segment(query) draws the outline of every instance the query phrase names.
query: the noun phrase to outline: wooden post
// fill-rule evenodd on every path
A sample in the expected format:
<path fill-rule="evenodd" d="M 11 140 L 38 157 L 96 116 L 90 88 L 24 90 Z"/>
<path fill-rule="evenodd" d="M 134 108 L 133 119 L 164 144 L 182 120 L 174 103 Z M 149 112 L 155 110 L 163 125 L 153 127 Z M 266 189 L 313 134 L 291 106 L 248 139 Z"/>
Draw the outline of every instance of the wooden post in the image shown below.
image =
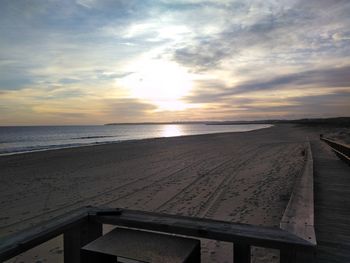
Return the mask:
<path fill-rule="evenodd" d="M 287 249 L 280 250 L 280 263 L 295 263 L 296 261 L 296 251 L 294 247 L 291 247 Z"/>
<path fill-rule="evenodd" d="M 64 232 L 64 263 L 81 263 L 81 253 L 80 251 L 81 247 L 85 245 L 99 237 L 102 236 L 102 224 L 96 222 L 90 221 L 86 221 Z"/>
<path fill-rule="evenodd" d="M 251 261 L 251 254 L 250 245 L 244 244 L 240 244 L 236 243 L 238 244 L 234 244 L 234 263 L 250 263 Z"/>
<path fill-rule="evenodd" d="M 285 249 L 280 251 L 280 263 L 313 263 L 314 261 L 314 254 L 315 252 L 313 248 L 300 248 L 296 249 L 295 247 L 290 247 L 289 249 Z"/>
<path fill-rule="evenodd" d="M 190 256 L 187 258 L 186 263 L 201 263 L 201 246 L 199 241 L 198 244 L 192 252 Z"/>

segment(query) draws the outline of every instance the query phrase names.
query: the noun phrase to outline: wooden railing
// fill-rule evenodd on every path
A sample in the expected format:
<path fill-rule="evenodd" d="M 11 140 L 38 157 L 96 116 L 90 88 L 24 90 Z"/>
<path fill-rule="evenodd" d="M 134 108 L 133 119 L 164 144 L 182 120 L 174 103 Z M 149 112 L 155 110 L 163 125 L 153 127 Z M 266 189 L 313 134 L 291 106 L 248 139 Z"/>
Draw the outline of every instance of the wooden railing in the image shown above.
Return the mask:
<path fill-rule="evenodd" d="M 320 139 L 326 142 L 332 149 L 337 155 L 337 156 L 348 164 L 350 165 L 350 147 L 347 145 L 330 139 L 323 137 L 320 138 Z"/>
<path fill-rule="evenodd" d="M 315 244 L 283 229 L 243 224 L 207 219 L 171 215 L 131 210 L 91 208 L 87 207 L 54 219 L 35 227 L 1 240 L 0 251 L 0 262 L 4 261 L 57 236 L 63 233 L 64 239 L 64 263 L 80 262 L 80 248 L 90 242 L 102 235 L 102 224 L 108 224 L 162 232 L 216 240 L 230 242 L 234 243 L 234 262 L 250 262 L 250 246 L 254 246 L 278 249 L 283 253 L 288 253 L 292 251 L 300 252 L 306 256 L 305 258 L 311 258 L 314 252 Z M 282 258 L 283 262 L 291 262 L 289 257 L 287 260 Z M 296 262 L 304 262 L 300 260 Z"/>
<path fill-rule="evenodd" d="M 306 160 L 303 171 L 296 179 L 294 188 L 279 228 L 268 227 L 199 218 L 123 209 L 85 207 L 40 224 L 40 226 L 34 227 L 8 237 L 0 239 L 0 262 L 7 260 L 20 254 L 59 235 L 63 234 L 64 246 L 64 263 L 80 263 L 80 248 L 102 235 L 102 224 L 110 224 L 118 226 L 141 229 L 215 240 L 234 243 L 234 263 L 247 263 L 251 261 L 251 246 L 271 248 L 280 250 L 280 263 L 312 263 L 316 247 L 316 241 L 314 229 L 313 196 L 313 164 L 310 144 L 306 151 Z"/>

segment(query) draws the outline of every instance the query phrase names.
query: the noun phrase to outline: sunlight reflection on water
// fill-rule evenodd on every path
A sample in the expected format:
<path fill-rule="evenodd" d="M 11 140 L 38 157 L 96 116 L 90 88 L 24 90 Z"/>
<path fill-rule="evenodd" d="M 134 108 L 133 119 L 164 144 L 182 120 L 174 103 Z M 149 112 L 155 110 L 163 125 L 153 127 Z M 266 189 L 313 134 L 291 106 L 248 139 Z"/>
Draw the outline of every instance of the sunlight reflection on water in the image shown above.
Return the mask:
<path fill-rule="evenodd" d="M 161 137 L 170 137 L 179 136 L 183 135 L 184 131 L 182 129 L 183 127 L 179 125 L 165 125 L 161 133 Z"/>

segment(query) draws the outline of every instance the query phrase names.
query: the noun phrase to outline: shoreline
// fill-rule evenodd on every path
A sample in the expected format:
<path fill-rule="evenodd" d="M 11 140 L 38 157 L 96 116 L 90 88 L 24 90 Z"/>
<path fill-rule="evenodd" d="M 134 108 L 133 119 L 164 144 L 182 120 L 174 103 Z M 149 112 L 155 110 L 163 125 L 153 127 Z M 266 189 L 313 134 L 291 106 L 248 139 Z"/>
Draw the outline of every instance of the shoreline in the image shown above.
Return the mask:
<path fill-rule="evenodd" d="M 234 133 L 249 132 L 264 129 L 270 128 L 274 126 L 276 126 L 272 124 L 260 124 L 262 125 L 266 125 L 269 127 L 263 127 L 252 130 L 244 131 L 237 131 L 217 132 L 209 133 L 193 134 L 189 134 L 174 136 L 153 137 L 137 139 L 130 139 L 120 140 L 101 142 L 86 143 L 82 143 L 78 145 L 64 146 L 65 145 L 54 147 L 56 145 L 52 145 L 53 147 L 48 146 L 48 148 L 43 149 L 39 149 L 24 151 L 20 151 L 5 153 L 0 153 L 0 158 L 3 156 L 10 156 L 20 154 L 28 154 L 30 153 L 41 152 L 57 150 L 74 148 L 87 147 L 97 146 L 101 145 L 112 144 L 119 144 L 119 143 L 136 141 L 149 140 L 157 139 L 170 138 L 180 137 L 195 136 L 206 135 L 215 134 Z M 259 125 L 257 124 L 250 124 L 253 125 Z M 241 124 L 236 124 L 239 125 Z"/>

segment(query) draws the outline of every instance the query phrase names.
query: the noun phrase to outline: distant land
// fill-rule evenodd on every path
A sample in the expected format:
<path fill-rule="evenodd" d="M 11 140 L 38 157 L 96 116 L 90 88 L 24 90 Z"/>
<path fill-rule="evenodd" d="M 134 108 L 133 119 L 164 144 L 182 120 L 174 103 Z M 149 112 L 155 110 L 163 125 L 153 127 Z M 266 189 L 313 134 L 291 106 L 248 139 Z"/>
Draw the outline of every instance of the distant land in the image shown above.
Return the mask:
<path fill-rule="evenodd" d="M 289 120 L 278 119 L 264 120 L 242 121 L 189 121 L 167 122 L 141 122 L 135 123 L 129 122 L 131 123 L 109 123 L 104 125 L 150 125 L 173 124 L 195 124 L 218 125 L 235 125 L 258 124 L 292 124 L 315 125 L 324 125 L 339 126 L 350 127 L 350 117 L 337 117 L 333 118 L 309 118 Z"/>
<path fill-rule="evenodd" d="M 103 125 L 154 125 L 171 124 L 206 124 L 210 122 L 206 121 L 179 121 L 177 122 L 132 122 L 114 123 L 108 123 Z"/>

